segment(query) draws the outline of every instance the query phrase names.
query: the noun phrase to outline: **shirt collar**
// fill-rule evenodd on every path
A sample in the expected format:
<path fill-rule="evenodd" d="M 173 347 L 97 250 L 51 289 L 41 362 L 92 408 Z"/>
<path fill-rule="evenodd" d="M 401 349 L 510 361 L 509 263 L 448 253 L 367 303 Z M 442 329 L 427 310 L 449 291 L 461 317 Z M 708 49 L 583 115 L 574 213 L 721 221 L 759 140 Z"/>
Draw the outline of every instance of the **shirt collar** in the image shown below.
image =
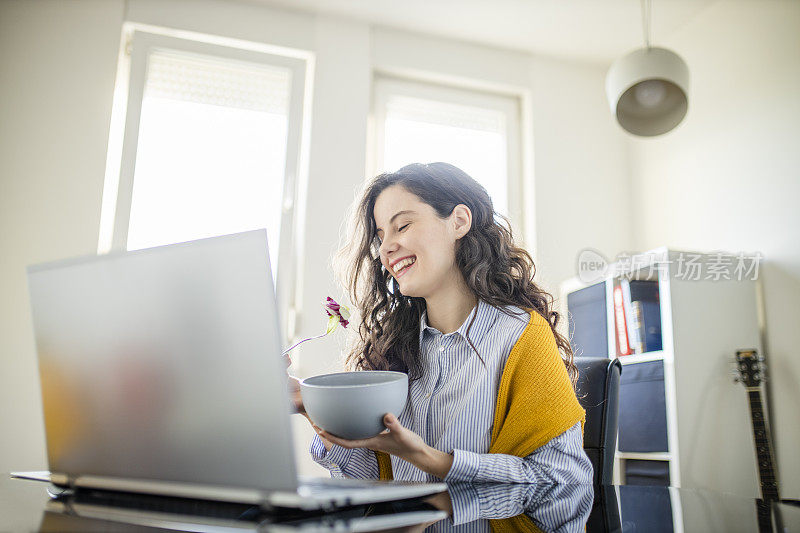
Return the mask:
<path fill-rule="evenodd" d="M 469 340 L 476 344 L 479 342 L 494 323 L 500 310 L 481 300 L 478 300 L 477 306 L 473 309 L 459 328 L 454 333 L 466 339 L 467 329 L 469 328 Z M 427 319 L 427 310 L 422 313 L 420 320 L 420 327 L 419 334 L 421 343 L 426 328 L 432 334 L 439 331 L 428 324 Z M 477 313 L 470 329 L 469 327 L 473 316 Z"/>

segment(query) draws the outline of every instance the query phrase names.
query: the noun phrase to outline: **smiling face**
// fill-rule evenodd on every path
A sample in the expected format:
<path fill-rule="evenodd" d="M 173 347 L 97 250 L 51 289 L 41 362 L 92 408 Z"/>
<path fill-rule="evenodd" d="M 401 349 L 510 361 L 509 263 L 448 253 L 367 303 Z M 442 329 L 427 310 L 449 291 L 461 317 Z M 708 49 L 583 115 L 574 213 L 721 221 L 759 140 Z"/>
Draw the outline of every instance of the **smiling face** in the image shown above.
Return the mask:
<path fill-rule="evenodd" d="M 380 256 L 382 264 L 395 279 L 402 293 L 407 296 L 426 298 L 457 284 L 462 277 L 455 261 L 456 241 L 469 231 L 472 216 L 464 205 L 457 206 L 448 218 L 440 218 L 434 208 L 400 185 L 387 187 L 376 199 L 373 212 L 378 237 L 381 241 Z"/>

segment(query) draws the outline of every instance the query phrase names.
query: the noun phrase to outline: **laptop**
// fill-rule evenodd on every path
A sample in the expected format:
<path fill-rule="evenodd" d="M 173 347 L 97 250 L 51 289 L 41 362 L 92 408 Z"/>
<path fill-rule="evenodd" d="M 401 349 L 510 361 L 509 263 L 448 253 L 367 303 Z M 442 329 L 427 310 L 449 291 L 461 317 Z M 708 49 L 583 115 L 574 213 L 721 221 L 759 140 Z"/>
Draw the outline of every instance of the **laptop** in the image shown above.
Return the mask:
<path fill-rule="evenodd" d="M 426 496 L 447 490 L 444 483 L 386 482 L 350 479 L 298 478 L 290 419 L 291 408 L 265 229 L 134 251 L 60 261 L 28 267 L 27 273 L 42 392 L 49 472 L 12 473 L 17 477 L 47 481 L 59 487 L 101 489 L 257 504 L 265 508 L 325 509 Z"/>
<path fill-rule="evenodd" d="M 329 513 L 293 511 L 276 514 L 265 514 L 254 506 L 222 502 L 204 502 L 195 500 L 91 491 L 85 491 L 71 496 L 47 501 L 38 530 L 45 531 L 97 531 L 104 530 L 141 532 L 143 527 L 162 530 L 232 532 L 255 531 L 281 533 L 306 532 L 323 532 L 352 533 L 388 530 L 411 529 L 414 525 L 420 530 L 427 525 L 446 519 L 448 515 L 430 502 L 418 499 L 357 506 Z"/>

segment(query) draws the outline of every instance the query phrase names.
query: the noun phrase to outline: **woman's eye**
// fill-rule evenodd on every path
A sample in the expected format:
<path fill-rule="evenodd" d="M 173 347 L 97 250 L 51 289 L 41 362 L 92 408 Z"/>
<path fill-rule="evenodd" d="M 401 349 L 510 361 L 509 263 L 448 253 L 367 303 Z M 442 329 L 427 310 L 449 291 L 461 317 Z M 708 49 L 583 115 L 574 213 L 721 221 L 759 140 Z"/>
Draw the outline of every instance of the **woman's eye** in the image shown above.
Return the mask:
<path fill-rule="evenodd" d="M 404 225 L 399 228 L 399 231 L 404 231 L 406 227 L 407 228 L 410 224 L 410 223 Z"/>

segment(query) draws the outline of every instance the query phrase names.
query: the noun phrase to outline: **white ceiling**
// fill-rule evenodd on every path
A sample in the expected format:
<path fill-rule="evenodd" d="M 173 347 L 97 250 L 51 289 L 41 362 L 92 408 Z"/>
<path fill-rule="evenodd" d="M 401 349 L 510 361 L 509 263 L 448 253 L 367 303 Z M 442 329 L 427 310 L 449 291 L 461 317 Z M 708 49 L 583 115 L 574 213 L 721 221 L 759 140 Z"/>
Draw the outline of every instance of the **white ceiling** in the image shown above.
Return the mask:
<path fill-rule="evenodd" d="M 609 64 L 618 56 L 643 44 L 640 0 L 250 0 L 260 3 L 314 13 L 321 13 L 355 19 L 378 25 L 552 56 Z M 654 46 L 686 24 L 700 12 L 719 0 L 654 0 L 651 39 Z"/>

